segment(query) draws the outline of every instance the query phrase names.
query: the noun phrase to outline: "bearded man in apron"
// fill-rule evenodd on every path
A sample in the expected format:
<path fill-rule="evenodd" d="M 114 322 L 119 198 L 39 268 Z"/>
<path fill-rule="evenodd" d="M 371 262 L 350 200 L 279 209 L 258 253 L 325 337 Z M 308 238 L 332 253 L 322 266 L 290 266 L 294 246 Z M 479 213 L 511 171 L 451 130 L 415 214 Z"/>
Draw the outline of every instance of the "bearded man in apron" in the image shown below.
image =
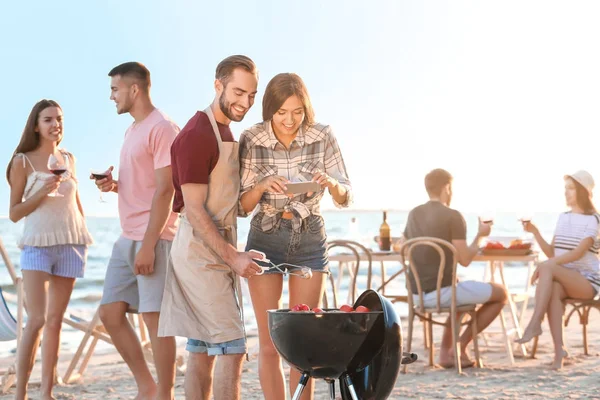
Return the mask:
<path fill-rule="evenodd" d="M 256 65 L 246 56 L 237 55 L 226 58 L 217 66 L 215 85 L 216 95 L 212 104 L 202 112 L 197 112 L 178 135 L 171 148 L 173 179 L 175 190 L 173 210 L 180 213 L 180 225 L 174 240 L 171 252 L 171 264 L 167 272 L 159 325 L 159 336 L 187 336 L 189 357 L 184 386 L 187 399 L 210 399 L 214 388 L 215 399 L 239 399 L 241 370 L 243 358 L 247 351 L 243 320 L 239 276 L 249 278 L 262 270 L 253 260 L 263 258 L 259 253 L 237 251 L 236 220 L 240 185 L 238 147 L 229 128 L 230 121 L 241 121 L 254 102 L 258 81 Z M 213 368 L 217 358 L 213 386 Z"/>

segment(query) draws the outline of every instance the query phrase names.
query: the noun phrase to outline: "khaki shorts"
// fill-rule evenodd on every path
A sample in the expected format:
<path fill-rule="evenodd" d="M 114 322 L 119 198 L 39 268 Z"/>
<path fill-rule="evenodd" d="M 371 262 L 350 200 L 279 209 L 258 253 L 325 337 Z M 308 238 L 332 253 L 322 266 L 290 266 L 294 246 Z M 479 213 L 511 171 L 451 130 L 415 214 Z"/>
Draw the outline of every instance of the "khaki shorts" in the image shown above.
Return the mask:
<path fill-rule="evenodd" d="M 472 304 L 483 304 L 488 302 L 492 294 L 492 285 L 488 283 L 476 281 L 465 281 L 463 282 L 459 282 L 456 287 L 456 298 L 457 306 Z M 452 290 L 450 286 L 448 287 L 441 288 L 440 299 L 440 304 L 443 309 L 451 306 L 451 296 Z M 437 305 L 437 293 L 435 290 L 423 295 L 423 298 L 426 308 L 435 308 Z M 418 295 L 413 295 L 413 301 L 416 307 L 420 304 Z"/>
<path fill-rule="evenodd" d="M 143 242 L 127 239 L 122 236 L 114 243 L 112 254 L 108 264 L 105 280 L 101 304 L 108 304 L 118 302 L 124 302 L 129 304 L 128 312 L 160 312 L 170 251 L 172 242 L 162 239 L 157 242 L 155 250 L 154 272 L 149 275 L 135 275 L 134 270 L 135 257 Z"/>

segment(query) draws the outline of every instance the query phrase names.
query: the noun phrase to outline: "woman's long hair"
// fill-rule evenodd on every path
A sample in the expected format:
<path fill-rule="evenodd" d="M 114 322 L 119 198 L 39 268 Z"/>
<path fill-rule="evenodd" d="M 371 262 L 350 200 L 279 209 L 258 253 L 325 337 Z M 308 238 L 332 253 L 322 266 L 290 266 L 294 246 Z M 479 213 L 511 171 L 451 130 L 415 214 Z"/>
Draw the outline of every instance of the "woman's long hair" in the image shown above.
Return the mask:
<path fill-rule="evenodd" d="M 40 134 L 35 130 L 38 124 L 39 116 L 42 111 L 50 107 L 57 107 L 62 110 L 60 106 L 56 101 L 44 99 L 36 103 L 33 107 L 28 118 L 19 143 L 12 156 L 8 164 L 6 174 L 7 181 L 10 183 L 10 173 L 13 159 L 16 154 L 29 152 L 38 148 L 40 143 Z M 59 139 L 58 143 L 60 143 Z"/>
<path fill-rule="evenodd" d="M 583 210 L 584 214 L 588 215 L 592 215 L 597 213 L 596 209 L 592 202 L 591 195 L 585 187 L 581 184 L 573 179 L 570 178 L 574 184 L 576 189 L 576 201 L 578 206 Z"/>

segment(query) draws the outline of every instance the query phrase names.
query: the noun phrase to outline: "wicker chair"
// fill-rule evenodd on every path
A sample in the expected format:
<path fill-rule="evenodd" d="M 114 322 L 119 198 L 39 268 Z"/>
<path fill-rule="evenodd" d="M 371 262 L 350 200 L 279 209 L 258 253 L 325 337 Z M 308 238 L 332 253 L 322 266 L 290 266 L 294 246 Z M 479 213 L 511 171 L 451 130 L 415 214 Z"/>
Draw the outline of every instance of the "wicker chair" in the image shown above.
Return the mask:
<path fill-rule="evenodd" d="M 456 281 L 457 256 L 455 247 L 446 241 L 431 237 L 421 237 L 409 240 L 403 244 L 401 250 L 408 273 L 406 278 L 408 293 L 407 297 L 409 308 L 407 345 L 406 352 L 411 353 L 414 317 L 419 317 L 426 327 L 429 352 L 429 365 L 434 366 L 433 324 L 446 326 L 446 321 L 435 320 L 435 314 L 447 314 L 455 317 L 450 319 L 455 358 L 455 366 L 459 375 L 462 371 L 460 359 L 459 335 L 461 326 L 470 324 L 473 332 L 473 343 L 477 366 L 482 367 L 477 339 L 478 331 L 476 321 L 476 304 L 470 304 L 458 306 L 456 300 Z M 437 251 L 440 257 L 440 262 L 436 289 L 437 295 L 435 307 L 425 307 L 424 300 L 424 294 L 420 282 L 418 271 L 413 261 L 413 251 L 420 246 L 428 246 Z M 452 252 L 452 277 L 451 302 L 450 307 L 442 307 L 440 292 L 446 264 L 446 255 L 444 251 L 444 246 Z M 411 274 L 415 278 L 416 290 L 412 286 L 410 278 Z M 467 314 L 471 317 L 463 324 L 462 319 L 463 314 Z M 417 296 L 419 300 L 418 304 L 414 304 L 414 296 Z M 407 370 L 406 364 L 403 369 L 404 374 Z"/>
<path fill-rule="evenodd" d="M 587 328 L 589 321 L 589 315 L 591 310 L 595 308 L 600 312 L 600 300 L 593 300 L 595 299 L 585 300 L 568 298 L 564 300 L 565 306 L 569 304 L 572 308 L 565 318 L 564 325 L 567 327 L 571 317 L 576 312 L 579 316 L 579 321 L 582 327 L 584 355 L 589 355 Z M 537 351 L 539 337 L 535 337 L 531 352 L 531 358 L 534 358 Z"/>
<path fill-rule="evenodd" d="M 370 250 L 358 242 L 346 240 L 335 240 L 327 243 L 328 252 L 335 248 L 341 248 L 350 251 L 352 261 L 348 264 L 349 268 L 350 281 L 349 288 L 349 301 L 353 304 L 357 297 L 358 284 L 357 284 L 361 263 L 366 263 L 367 273 L 367 278 L 366 289 L 370 289 L 372 280 L 372 258 Z M 333 274 L 329 274 L 329 284 L 334 308 L 338 308 L 337 290 L 336 283 Z M 324 307 L 328 307 L 327 289 L 323 301 Z M 337 273 L 342 275 L 342 268 L 341 264 Z"/>

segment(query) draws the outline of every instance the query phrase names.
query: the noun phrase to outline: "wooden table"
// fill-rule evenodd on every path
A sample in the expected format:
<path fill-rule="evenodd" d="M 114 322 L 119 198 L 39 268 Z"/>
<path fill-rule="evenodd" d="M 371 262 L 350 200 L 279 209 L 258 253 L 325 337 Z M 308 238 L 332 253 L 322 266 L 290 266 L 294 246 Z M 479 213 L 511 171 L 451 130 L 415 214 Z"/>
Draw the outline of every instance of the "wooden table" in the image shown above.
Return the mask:
<path fill-rule="evenodd" d="M 473 261 L 488 263 L 485 272 L 484 281 L 496 282 L 497 275 L 501 284 L 506 287 L 509 293 L 508 303 L 510 319 L 514 328 L 508 328 L 504 309 L 500 314 L 500 321 L 506 349 L 511 365 L 514 365 L 513 343 L 513 335 L 521 339 L 522 333 L 523 319 L 528 305 L 531 276 L 538 260 L 538 253 L 536 252 L 526 255 L 504 256 L 477 254 Z M 385 291 L 386 285 L 401 274 L 406 272 L 404 267 L 387 278 L 385 263 L 390 261 L 402 263 L 402 257 L 400 253 L 393 252 L 371 251 L 372 261 L 381 263 L 381 285 L 378 291 L 393 301 L 406 301 L 406 296 L 386 295 Z M 504 275 L 504 265 L 509 262 L 524 263 L 528 265 L 528 271 L 525 291 L 517 292 L 511 292 Z M 348 266 L 356 261 L 356 257 L 349 253 L 342 253 L 329 255 L 330 261 L 339 262 L 338 289 L 342 280 L 344 266 Z M 519 346 L 520 352 L 526 357 L 527 350 L 524 344 Z M 348 272 L 353 278 L 353 268 L 348 268 Z M 366 260 L 362 256 L 361 261 Z"/>
<path fill-rule="evenodd" d="M 527 255 L 505 256 L 478 254 L 473 261 L 487 262 L 489 268 L 486 268 L 484 280 L 494 282 L 496 281 L 496 274 L 498 273 L 502 285 L 506 287 L 509 294 L 508 299 L 509 312 L 513 325 L 512 329 L 507 329 L 504 311 L 503 309 L 500 314 L 502 332 L 504 336 L 506 348 L 511 365 L 514 365 L 513 345 L 514 345 L 512 334 L 516 334 L 518 338 L 522 338 L 522 325 L 529 298 L 529 293 L 531 277 L 538 259 L 538 253 L 534 252 Z M 528 265 L 528 271 L 525 291 L 521 292 L 511 292 L 504 275 L 504 264 L 508 262 L 513 262 L 524 263 Z M 527 350 L 524 344 L 518 346 L 523 356 L 527 356 Z M 516 303 L 521 303 L 520 311 L 517 310 Z"/>

